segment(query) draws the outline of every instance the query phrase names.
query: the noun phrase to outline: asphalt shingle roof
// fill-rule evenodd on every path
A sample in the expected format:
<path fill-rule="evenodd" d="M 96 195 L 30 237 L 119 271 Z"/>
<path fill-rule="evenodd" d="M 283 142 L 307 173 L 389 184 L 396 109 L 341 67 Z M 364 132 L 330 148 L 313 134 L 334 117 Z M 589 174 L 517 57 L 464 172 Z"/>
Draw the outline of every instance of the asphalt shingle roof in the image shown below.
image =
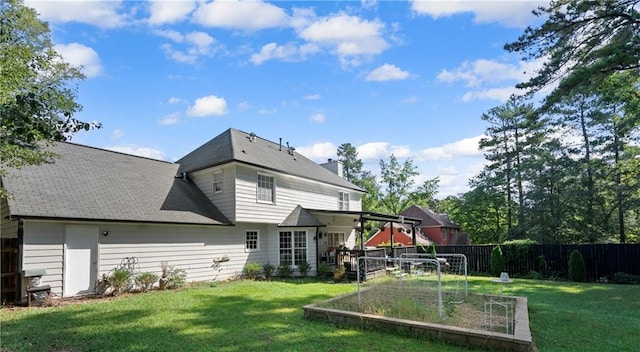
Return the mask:
<path fill-rule="evenodd" d="M 180 172 L 191 172 L 234 161 L 261 167 L 267 169 L 322 182 L 346 188 L 364 192 L 364 190 L 355 185 L 300 154 L 295 152 L 291 155 L 288 151 L 287 147 L 256 136 L 252 142 L 251 134 L 234 129 L 229 129 L 219 135 L 176 162 L 181 165 Z"/>
<path fill-rule="evenodd" d="M 421 227 L 451 227 L 455 228 L 460 227 L 454 223 L 444 214 L 438 214 L 426 208 L 414 205 L 400 213 L 405 216 L 413 217 L 418 218 L 422 220 Z"/>
<path fill-rule="evenodd" d="M 326 226 L 321 222 L 313 215 L 307 210 L 298 205 L 287 217 L 282 223 L 277 226 L 284 227 L 315 227 Z"/>
<path fill-rule="evenodd" d="M 231 224 L 209 199 L 192 183 L 177 178 L 179 165 L 70 143 L 60 142 L 46 148 L 60 155 L 49 162 L 16 170 L 10 168 L 8 175 L 2 178 L 3 185 L 13 196 L 8 202 L 11 216 L 123 221 L 224 225 Z"/>

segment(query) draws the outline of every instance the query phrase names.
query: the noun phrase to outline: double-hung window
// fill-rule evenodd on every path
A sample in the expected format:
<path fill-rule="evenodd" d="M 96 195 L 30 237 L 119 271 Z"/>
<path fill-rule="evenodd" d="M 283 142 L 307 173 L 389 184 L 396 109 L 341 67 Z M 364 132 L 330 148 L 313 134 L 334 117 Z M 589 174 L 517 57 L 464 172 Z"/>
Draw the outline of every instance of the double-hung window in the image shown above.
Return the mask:
<path fill-rule="evenodd" d="M 264 203 L 275 203 L 275 181 L 273 176 L 262 174 L 257 174 L 257 201 Z"/>
<path fill-rule="evenodd" d="M 219 170 L 214 172 L 213 189 L 214 193 L 222 193 L 223 191 L 223 184 L 224 174 L 223 170 Z"/>
<path fill-rule="evenodd" d="M 345 234 L 343 233 L 336 233 L 330 232 L 326 234 L 328 239 L 328 243 L 329 247 L 337 248 L 341 245 L 345 245 Z"/>
<path fill-rule="evenodd" d="M 245 252 L 259 251 L 259 232 L 255 230 L 249 230 L 245 232 Z"/>
<path fill-rule="evenodd" d="M 296 266 L 303 262 L 307 261 L 307 231 L 281 231 L 279 234 L 279 247 L 280 265 Z"/>
<path fill-rule="evenodd" d="M 350 200 L 349 193 L 340 191 L 338 197 L 338 210 L 344 211 L 348 211 L 349 209 L 349 204 Z"/>

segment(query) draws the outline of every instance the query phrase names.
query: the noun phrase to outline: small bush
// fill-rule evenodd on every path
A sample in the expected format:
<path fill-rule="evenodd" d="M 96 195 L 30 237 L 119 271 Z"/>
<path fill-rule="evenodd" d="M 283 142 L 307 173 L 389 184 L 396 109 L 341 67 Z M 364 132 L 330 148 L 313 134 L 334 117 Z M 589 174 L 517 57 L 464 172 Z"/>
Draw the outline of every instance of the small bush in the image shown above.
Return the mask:
<path fill-rule="evenodd" d="M 298 269 L 302 277 L 306 277 L 311 269 L 311 265 L 309 262 L 305 261 L 302 262 L 298 264 Z"/>
<path fill-rule="evenodd" d="M 501 272 L 505 271 L 504 270 L 504 258 L 502 252 L 502 251 L 499 245 L 498 245 L 493 248 L 491 256 L 491 272 L 493 276 L 499 276 Z"/>
<path fill-rule="evenodd" d="M 166 288 L 177 288 L 185 285 L 186 281 L 186 272 L 184 269 L 176 268 L 169 265 L 166 278 Z"/>
<path fill-rule="evenodd" d="M 263 271 L 266 279 L 269 280 L 272 276 L 276 267 L 269 263 L 267 263 L 263 265 Z"/>
<path fill-rule="evenodd" d="M 640 276 L 633 275 L 622 272 L 616 272 L 611 278 L 611 282 L 617 284 L 640 284 Z"/>
<path fill-rule="evenodd" d="M 140 288 L 142 292 L 146 292 L 153 287 L 154 284 L 158 281 L 159 277 L 158 275 L 151 272 L 142 272 L 135 277 L 134 281 Z"/>
<path fill-rule="evenodd" d="M 338 266 L 337 266 L 334 272 L 334 277 L 335 281 L 340 282 L 345 280 L 346 278 L 346 270 L 345 266 L 341 265 L 340 265 Z"/>
<path fill-rule="evenodd" d="M 284 278 L 288 278 L 292 276 L 293 271 L 291 267 L 287 264 L 280 264 L 282 265 L 278 266 L 277 271 L 278 276 Z"/>
<path fill-rule="evenodd" d="M 544 278 L 544 276 L 540 273 L 536 271 L 532 270 L 531 270 L 523 277 L 526 279 L 540 280 Z"/>
<path fill-rule="evenodd" d="M 431 242 L 428 247 L 427 250 L 427 254 L 430 254 L 434 256 L 436 255 L 436 249 L 435 242 Z"/>
<path fill-rule="evenodd" d="M 248 263 L 244 266 L 243 271 L 243 273 L 246 278 L 250 280 L 255 280 L 258 276 L 262 268 L 262 266 L 258 263 Z"/>
<path fill-rule="evenodd" d="M 117 295 L 130 289 L 132 277 L 132 273 L 130 270 L 123 268 L 116 268 L 106 279 L 108 284 L 113 290 L 113 295 Z"/>
<path fill-rule="evenodd" d="M 320 277 L 325 278 L 329 278 L 332 272 L 330 266 L 326 263 L 320 263 L 318 266 L 317 272 L 317 276 Z"/>
<path fill-rule="evenodd" d="M 569 280 L 577 282 L 584 282 L 586 279 L 586 268 L 584 260 L 582 254 L 577 250 L 573 250 L 570 255 L 569 260 Z"/>

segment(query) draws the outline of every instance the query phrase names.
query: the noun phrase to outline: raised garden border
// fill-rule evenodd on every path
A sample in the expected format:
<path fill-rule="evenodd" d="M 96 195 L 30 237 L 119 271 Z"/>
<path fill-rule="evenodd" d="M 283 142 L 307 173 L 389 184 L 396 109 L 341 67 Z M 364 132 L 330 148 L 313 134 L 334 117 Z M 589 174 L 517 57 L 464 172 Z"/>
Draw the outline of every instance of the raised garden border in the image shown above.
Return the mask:
<path fill-rule="evenodd" d="M 534 350 L 529 324 L 527 297 L 517 297 L 507 296 L 516 300 L 514 320 L 514 335 L 510 334 L 450 326 L 382 316 L 320 307 L 316 304 L 303 305 L 304 317 L 310 319 L 327 321 L 340 325 L 353 326 L 366 329 L 377 329 L 402 333 L 413 336 L 424 336 L 460 345 L 482 347 L 507 351 L 528 352 Z M 325 303 L 340 299 L 358 293 L 354 292 L 329 299 Z"/>

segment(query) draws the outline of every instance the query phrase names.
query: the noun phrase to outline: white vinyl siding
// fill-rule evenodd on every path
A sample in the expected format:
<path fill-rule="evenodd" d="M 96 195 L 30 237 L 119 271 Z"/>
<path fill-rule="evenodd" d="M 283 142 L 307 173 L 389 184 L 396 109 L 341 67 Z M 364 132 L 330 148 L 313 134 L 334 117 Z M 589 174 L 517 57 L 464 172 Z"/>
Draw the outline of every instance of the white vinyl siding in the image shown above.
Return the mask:
<path fill-rule="evenodd" d="M 255 230 L 247 230 L 245 233 L 245 252 L 259 251 L 260 249 L 259 235 L 259 231 Z"/>
<path fill-rule="evenodd" d="M 310 209 L 338 210 L 336 198 L 339 187 L 294 176 L 282 174 L 275 174 L 277 186 L 277 204 L 256 203 L 257 181 L 256 168 L 238 164 L 236 168 L 236 191 L 235 195 L 236 213 L 235 221 L 277 224 L 281 223 L 297 205 Z M 350 195 L 350 210 L 355 211 L 361 211 L 361 194 L 353 191 Z"/>
<path fill-rule="evenodd" d="M 63 275 L 64 243 L 64 224 L 60 223 L 31 220 L 25 220 L 24 224 L 23 245 L 23 270 L 32 269 L 45 269 L 46 273 L 42 278 L 42 285 L 47 285 L 51 286 L 52 292 L 58 296 L 62 296 Z"/>
<path fill-rule="evenodd" d="M 279 236 L 279 253 L 280 257 L 279 261 L 280 265 L 285 265 L 296 266 L 305 261 L 307 261 L 307 231 L 280 231 Z"/>
<path fill-rule="evenodd" d="M 339 192 L 338 193 L 338 210 L 345 211 L 349 211 L 350 209 L 350 200 L 349 193 L 341 191 Z"/>
<path fill-rule="evenodd" d="M 9 220 L 8 218 L 10 214 L 8 204 L 5 198 L 0 198 L 0 237 L 5 238 L 17 238 L 18 220 Z"/>
<path fill-rule="evenodd" d="M 259 173 L 257 175 L 257 201 L 267 203 L 275 203 L 275 196 L 276 192 L 275 187 L 275 177 Z"/>
<path fill-rule="evenodd" d="M 222 193 L 224 188 L 224 170 L 218 170 L 213 172 L 213 190 L 214 194 Z"/>
<path fill-rule="evenodd" d="M 235 221 L 235 184 L 234 180 L 235 176 L 235 168 L 234 164 L 226 164 L 221 170 L 219 167 L 215 170 L 211 169 L 201 170 L 188 175 L 190 178 L 196 185 L 227 218 L 231 221 Z M 222 185 L 223 189 L 222 192 L 215 192 L 214 183 L 215 185 L 215 172 L 222 171 Z"/>

